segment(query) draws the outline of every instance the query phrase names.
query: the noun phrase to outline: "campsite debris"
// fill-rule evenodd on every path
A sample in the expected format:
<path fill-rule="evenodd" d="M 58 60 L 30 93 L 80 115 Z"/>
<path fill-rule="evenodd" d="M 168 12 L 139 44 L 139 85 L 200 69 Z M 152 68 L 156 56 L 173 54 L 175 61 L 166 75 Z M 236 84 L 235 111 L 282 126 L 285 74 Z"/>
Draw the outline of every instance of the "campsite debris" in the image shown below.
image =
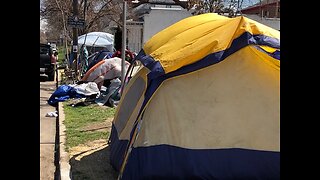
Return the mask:
<path fill-rule="evenodd" d="M 100 91 L 95 82 L 91 82 L 79 81 L 78 84 L 61 85 L 57 89 L 51 96 L 48 101 L 48 105 L 56 106 L 58 102 L 62 102 L 68 100 L 73 101 L 69 105 L 73 107 L 82 106 L 86 106 L 95 103 L 99 105 L 106 105 L 111 107 L 115 107 L 119 103 L 120 97 L 120 92 L 121 80 L 117 77 L 110 80 L 108 87 L 102 86 Z"/>
<path fill-rule="evenodd" d="M 103 88 L 103 92 L 102 90 L 100 96 L 98 96 L 95 102 L 99 105 L 104 105 L 107 103 L 109 103 L 110 106 L 113 107 L 117 105 L 120 98 L 120 94 L 119 92 L 121 84 L 121 80 L 118 78 L 114 78 L 116 79 L 111 80 L 108 88 Z"/>
<path fill-rule="evenodd" d="M 58 87 L 56 91 L 52 94 L 48 101 L 48 104 L 53 106 L 57 105 L 58 102 L 62 102 L 67 100 L 71 98 L 84 98 L 93 96 L 97 96 L 100 92 L 97 87 L 97 84 L 93 82 L 90 82 L 86 83 L 69 85 L 62 85 Z"/>
<path fill-rule="evenodd" d="M 75 90 L 78 94 L 81 94 L 87 97 L 88 96 L 95 95 L 99 95 L 100 93 L 100 92 L 96 83 L 94 82 L 86 82 L 88 83 L 84 83 L 78 84 L 73 86 Z"/>
<path fill-rule="evenodd" d="M 48 112 L 46 115 L 46 117 L 58 117 L 57 111 L 53 111 L 55 112 Z"/>
<path fill-rule="evenodd" d="M 95 103 L 96 95 L 92 95 L 84 98 L 76 98 L 68 100 L 71 101 L 69 105 L 70 106 L 74 107 L 81 106 L 87 106 L 91 104 Z"/>
<path fill-rule="evenodd" d="M 62 102 L 67 100 L 71 98 L 81 98 L 85 96 L 81 94 L 78 94 L 75 90 L 73 86 L 69 85 L 60 85 L 56 90 L 50 97 L 48 101 L 48 104 L 53 106 L 57 106 L 58 102 Z"/>

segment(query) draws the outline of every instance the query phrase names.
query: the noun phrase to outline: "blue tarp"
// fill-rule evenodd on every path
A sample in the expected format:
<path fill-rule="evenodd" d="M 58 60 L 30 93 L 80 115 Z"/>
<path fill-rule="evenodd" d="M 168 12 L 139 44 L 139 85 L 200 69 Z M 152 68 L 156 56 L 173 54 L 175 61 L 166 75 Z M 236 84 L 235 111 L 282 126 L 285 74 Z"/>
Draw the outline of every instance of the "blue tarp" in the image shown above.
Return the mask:
<path fill-rule="evenodd" d="M 85 97 L 84 95 L 80 94 L 77 93 L 75 89 L 71 86 L 67 85 L 60 85 L 56 90 L 51 96 L 48 101 L 48 104 L 54 106 L 56 106 L 58 102 L 62 102 L 69 99 L 70 98 L 81 98 Z"/>

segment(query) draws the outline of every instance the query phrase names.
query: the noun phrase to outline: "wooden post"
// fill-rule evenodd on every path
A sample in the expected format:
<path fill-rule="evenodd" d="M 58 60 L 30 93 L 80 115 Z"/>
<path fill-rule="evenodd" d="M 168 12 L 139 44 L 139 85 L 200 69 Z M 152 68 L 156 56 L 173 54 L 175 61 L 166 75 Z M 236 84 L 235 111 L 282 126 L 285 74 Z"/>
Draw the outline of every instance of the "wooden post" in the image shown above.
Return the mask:
<path fill-rule="evenodd" d="M 74 66 L 75 73 L 75 77 L 77 81 L 78 79 L 78 64 L 77 60 L 78 48 L 78 29 L 77 27 L 73 27 L 73 49 L 72 47 L 73 55 L 74 55 L 73 58 L 75 62 L 75 68 Z M 79 20 L 78 19 L 79 12 L 78 11 L 78 0 L 73 0 L 73 16 L 75 21 Z"/>

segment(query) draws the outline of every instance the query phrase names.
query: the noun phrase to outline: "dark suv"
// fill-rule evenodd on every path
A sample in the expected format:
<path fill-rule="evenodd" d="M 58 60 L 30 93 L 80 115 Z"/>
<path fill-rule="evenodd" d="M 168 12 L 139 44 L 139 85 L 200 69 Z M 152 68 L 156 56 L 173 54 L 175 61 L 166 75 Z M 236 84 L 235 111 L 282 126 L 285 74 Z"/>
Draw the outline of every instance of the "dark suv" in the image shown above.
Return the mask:
<path fill-rule="evenodd" d="M 40 42 L 40 75 L 42 75 L 47 76 L 49 81 L 53 81 L 55 76 L 55 69 L 57 52 L 54 54 L 52 49 L 50 45 L 46 44 L 41 44 Z"/>

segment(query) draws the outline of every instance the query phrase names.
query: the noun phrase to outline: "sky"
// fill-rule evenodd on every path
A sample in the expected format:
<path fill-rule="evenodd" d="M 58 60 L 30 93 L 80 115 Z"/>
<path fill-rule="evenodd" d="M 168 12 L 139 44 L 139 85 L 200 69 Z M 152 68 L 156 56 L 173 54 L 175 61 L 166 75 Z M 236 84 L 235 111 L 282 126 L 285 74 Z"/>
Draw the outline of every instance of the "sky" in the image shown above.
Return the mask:
<path fill-rule="evenodd" d="M 40 30 L 45 31 L 46 23 L 46 21 L 45 20 L 41 20 L 41 16 L 40 18 Z M 40 0 L 40 10 L 42 5 L 43 1 L 44 0 Z"/>
<path fill-rule="evenodd" d="M 40 20 L 40 30 L 45 31 L 46 25 L 46 20 L 41 20 L 41 17 Z"/>

